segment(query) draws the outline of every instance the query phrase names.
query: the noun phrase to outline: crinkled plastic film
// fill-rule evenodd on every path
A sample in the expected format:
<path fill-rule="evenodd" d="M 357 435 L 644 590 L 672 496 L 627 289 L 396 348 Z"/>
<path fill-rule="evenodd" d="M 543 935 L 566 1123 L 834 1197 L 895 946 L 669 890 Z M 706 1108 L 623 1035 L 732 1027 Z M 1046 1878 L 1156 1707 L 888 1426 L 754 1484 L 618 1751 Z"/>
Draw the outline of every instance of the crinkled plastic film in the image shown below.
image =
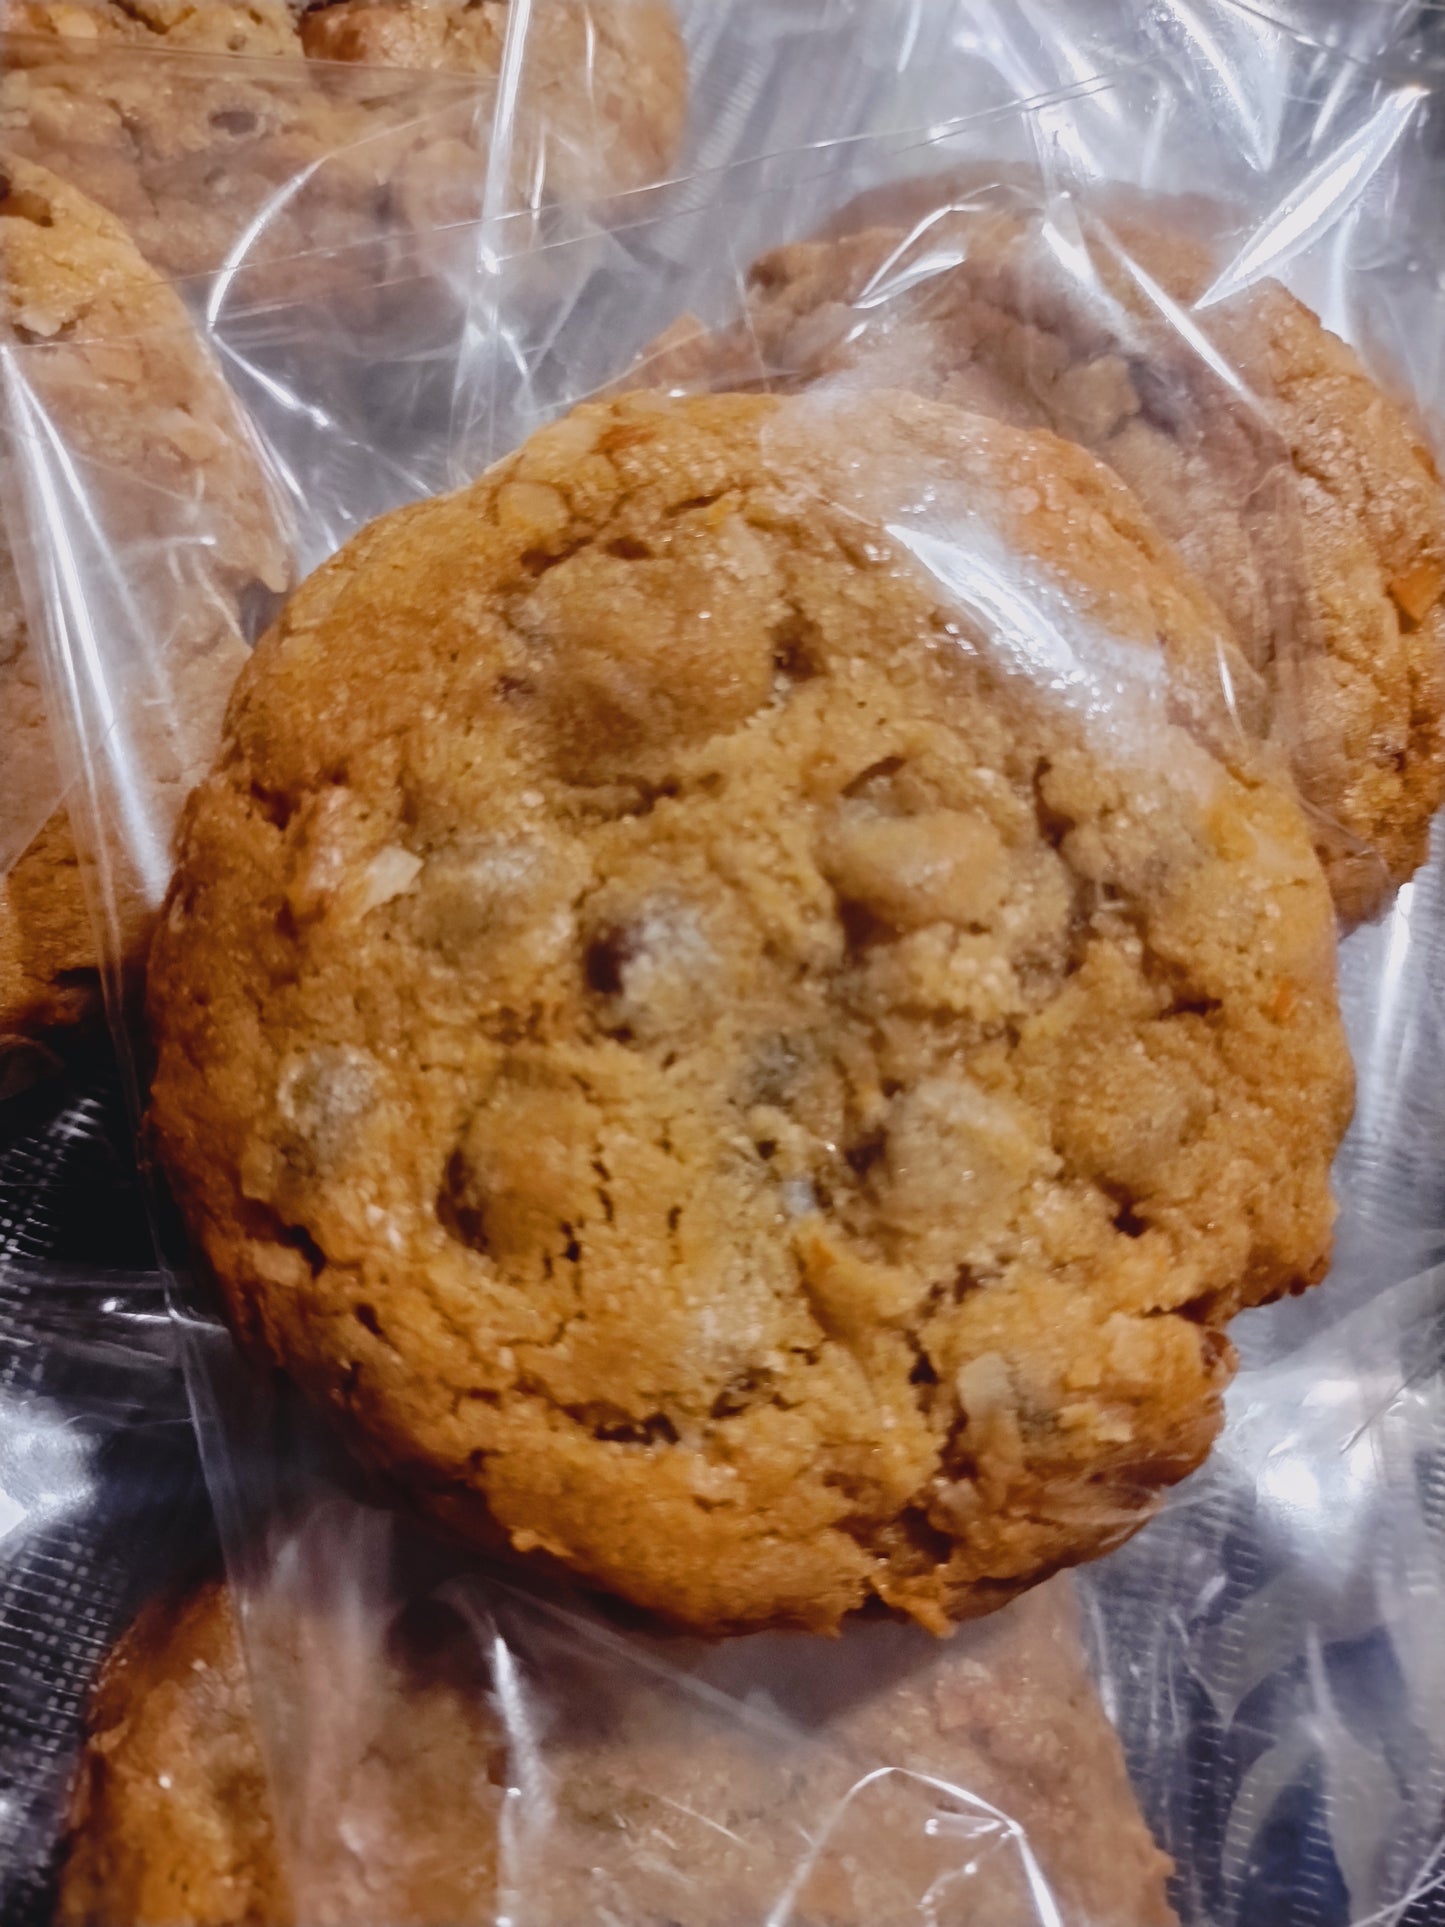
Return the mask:
<path fill-rule="evenodd" d="M 1101 249 L 1148 276 L 1110 187 L 1207 196 L 1224 294 L 1279 276 L 1429 421 L 1441 403 L 1439 112 L 1417 38 L 1398 8 L 1253 8 L 1174 2 L 1150 9 L 906 6 L 786 6 L 691 10 L 692 113 L 673 178 L 581 206 L 569 191 L 586 142 L 547 114 L 538 39 L 513 31 L 491 128 L 508 165 L 476 179 L 486 206 L 327 226 L 269 245 L 269 220 L 184 285 L 186 307 L 240 403 L 292 574 L 310 569 L 375 514 L 468 477 L 574 401 L 651 373 L 676 387 L 795 382 L 738 323 L 758 256 L 826 231 L 859 195 L 919 222 L 956 205 L 1019 216 L 1095 288 Z M 781 1636 L 706 1650 L 662 1640 L 464 1567 L 356 1497 L 358 1476 L 286 1396 L 244 1375 L 200 1301 L 176 1298 L 203 1453 L 237 1591 L 290 1882 L 305 1919 L 386 1918 L 458 1812 L 408 1810 L 406 1628 L 421 1614 L 462 1691 L 463 1781 L 497 1858 L 474 1903 L 512 1920 L 1037 1921 L 1108 1918 L 1075 1866 L 1098 1846 L 1085 1811 L 1062 1847 L 1031 1812 L 1029 1775 L 993 1787 L 978 1749 L 896 1750 L 952 1667 L 1024 1703 L 1071 1611 L 1057 1585 L 940 1648 L 900 1628 L 858 1626 L 825 1648 Z M 1439 854 L 1341 952 L 1360 1103 L 1336 1176 L 1342 1211 L 1332 1276 L 1304 1299 L 1245 1316 L 1233 1329 L 1243 1357 L 1215 1454 L 1144 1532 L 1078 1581 L 1103 1702 L 1118 1725 L 1149 1822 L 1177 1865 L 1172 1898 L 1183 1922 L 1422 1923 L 1435 1917 L 1445 1844 L 1445 1716 L 1440 1675 L 1442 1218 L 1441 874 Z M 176 702 L 179 622 L 207 608 L 226 631 L 254 634 L 265 604 L 225 567 L 226 497 L 195 490 L 184 527 L 137 523 L 73 419 L 81 339 L 7 347 L 22 574 L 112 965 L 122 962 L 118 885 L 158 902 L 179 795 L 210 755 L 214 727 Z M 1172 370 L 1210 364 L 1211 337 L 1183 326 Z M 1287 517 L 1276 563 L 1286 579 L 1300 564 Z M 1086 709 L 1106 727 L 1112 703 L 1086 692 Z M 1280 464 L 1264 439 L 1256 484 Z M 956 567 L 960 520 L 943 504 Z M 1066 252 L 1093 221 L 1094 251 Z"/>

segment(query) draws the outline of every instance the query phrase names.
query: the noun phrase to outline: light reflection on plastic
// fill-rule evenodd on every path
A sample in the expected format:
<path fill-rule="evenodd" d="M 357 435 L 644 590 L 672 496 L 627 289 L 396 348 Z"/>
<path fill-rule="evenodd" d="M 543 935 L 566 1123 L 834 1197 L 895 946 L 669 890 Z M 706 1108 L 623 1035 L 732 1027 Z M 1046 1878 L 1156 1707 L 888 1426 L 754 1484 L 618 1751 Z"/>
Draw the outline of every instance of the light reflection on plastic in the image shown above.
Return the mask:
<path fill-rule="evenodd" d="M 1187 344 L 1190 349 L 1221 383 L 1246 403 L 1254 403 L 1253 394 L 1236 369 L 1216 348 L 1210 339 L 1191 318 L 1190 313 L 1169 295 L 1166 290 L 1133 259 L 1122 251 L 1118 251 L 1119 258 L 1127 268 L 1136 284 L 1170 326 Z M 1195 304 L 1201 308 L 1208 304 L 1208 295 Z"/>
<path fill-rule="evenodd" d="M 934 278 L 960 267 L 967 258 L 965 251 L 955 246 L 940 245 L 915 260 L 910 258 L 916 243 L 952 209 L 928 216 L 899 242 L 869 279 L 851 306 L 858 310 L 869 310 L 881 307 Z"/>
<path fill-rule="evenodd" d="M 0 1541 L 66 1511 L 91 1489 L 91 1442 L 64 1410 L 46 1399 L 0 1398 Z"/>
<path fill-rule="evenodd" d="M 1340 1561 L 1342 1547 L 1362 1540 L 1374 1527 L 1381 1481 L 1381 1457 L 1387 1452 L 1394 1419 L 1407 1388 L 1396 1374 L 1369 1370 L 1363 1362 L 1356 1376 L 1323 1376 L 1310 1365 L 1246 1375 L 1238 1387 L 1249 1399 L 1223 1443 L 1251 1463 L 1261 1503 L 1273 1510 L 1308 1565 Z"/>
<path fill-rule="evenodd" d="M 1084 655 L 1070 638 L 1081 630 L 1080 618 L 1061 589 L 1021 568 L 1019 559 L 977 516 L 950 518 L 945 535 L 909 523 L 887 523 L 885 533 L 918 561 L 958 605 L 981 619 L 1006 666 L 1039 688 L 1047 688 L 1136 757 L 1146 747 L 1150 731 L 1166 722 L 1167 667 L 1162 656 L 1095 632 Z"/>
<path fill-rule="evenodd" d="M 504 1896 L 497 1912 L 497 1927 L 519 1927 L 515 1906 L 524 1890 L 526 1861 L 522 1835 L 545 1839 L 553 1817 L 547 1772 L 540 1739 L 528 1700 L 526 1684 L 510 1646 L 500 1633 L 492 1637 L 492 1674 L 495 1695 L 508 1743 L 509 1783 L 501 1814 L 501 1866 L 504 1872 Z"/>
<path fill-rule="evenodd" d="M 1411 881 L 1401 888 L 1390 911 L 1386 952 L 1380 966 L 1372 1048 L 1366 1055 L 1367 1077 L 1371 1088 L 1379 1086 L 1388 1098 L 1396 1081 L 1395 1052 L 1387 1048 L 1387 1042 L 1398 1033 L 1401 1012 L 1406 1009 L 1406 992 L 1412 948 L 1412 916 L 1416 887 Z"/>
<path fill-rule="evenodd" d="M 1283 264 L 1301 253 L 1354 206 L 1389 157 L 1430 94 L 1423 86 L 1413 83 L 1390 95 L 1354 135 L 1331 149 L 1328 155 L 1255 231 L 1252 238 L 1205 292 L 1196 305 L 1205 308 L 1243 291 L 1266 274 L 1278 274 Z"/>
<path fill-rule="evenodd" d="M 1247 12 L 1232 12 L 1226 20 L 1183 0 L 1172 0 L 1168 17 L 1171 30 L 1187 43 L 1233 111 L 1233 122 L 1252 167 L 1260 172 L 1270 164 L 1276 149 L 1287 91 L 1279 77 L 1281 58 L 1289 59 L 1276 24 Z M 1234 40 L 1232 45 L 1225 42 L 1225 27 Z"/>
<path fill-rule="evenodd" d="M 1280 1456 L 1267 1461 L 1260 1474 L 1259 1485 L 1262 1497 L 1273 1501 L 1284 1510 L 1304 1514 L 1316 1513 L 1320 1509 L 1322 1495 L 1319 1481 L 1311 1467 L 1295 1451 L 1287 1450 Z"/>

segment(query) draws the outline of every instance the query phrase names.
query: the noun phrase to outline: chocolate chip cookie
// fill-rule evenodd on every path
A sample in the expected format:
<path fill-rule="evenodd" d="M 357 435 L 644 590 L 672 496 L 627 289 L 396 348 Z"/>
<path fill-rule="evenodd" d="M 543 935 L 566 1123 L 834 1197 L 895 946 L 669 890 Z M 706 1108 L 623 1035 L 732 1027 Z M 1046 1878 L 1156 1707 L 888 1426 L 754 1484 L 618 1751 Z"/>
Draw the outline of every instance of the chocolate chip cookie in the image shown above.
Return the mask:
<path fill-rule="evenodd" d="M 0 336 L 18 351 L 13 370 L 39 417 L 54 422 L 67 442 L 73 476 L 119 549 L 170 544 L 176 605 L 170 633 L 152 638 L 148 664 L 107 663 L 117 716 L 112 746 L 129 741 L 141 786 L 159 813 L 173 813 L 212 750 L 233 678 L 245 656 L 238 612 L 247 595 L 284 588 L 289 562 L 276 507 L 237 408 L 175 295 L 140 257 L 118 222 L 71 187 L 32 163 L 0 152 Z M 99 1004 L 99 952 L 50 744 L 40 675 L 8 549 L 0 561 L 0 755 L 12 784 L 6 806 L 15 841 L 0 879 L 0 1036 L 74 1024 L 95 1015 Z M 155 908 L 140 880 L 118 856 L 108 875 L 115 942 L 123 968 L 139 966 Z M 163 680 L 165 702 L 141 700 L 156 675 Z"/>
<path fill-rule="evenodd" d="M 1209 1447 L 1233 1357 L 1222 1328 L 1235 1310 L 1317 1279 L 1330 1251 L 1329 1164 L 1351 1107 L 1327 891 L 1296 799 L 1220 701 L 1230 649 L 1220 618 L 1111 472 L 1075 446 L 914 397 L 873 393 L 855 401 L 639 395 L 574 411 L 466 490 L 383 517 L 309 579 L 242 674 L 218 768 L 193 798 L 151 970 L 154 1140 L 245 1343 L 283 1366 L 438 1519 L 484 1543 L 549 1560 L 700 1631 L 784 1623 L 824 1628 L 873 1599 L 939 1629 L 1127 1536 Z"/>
<path fill-rule="evenodd" d="M 924 1651 L 878 1627 L 767 1669 L 750 1641 L 718 1659 L 671 1649 L 659 1674 L 579 1663 L 579 1651 L 550 1650 L 538 1687 L 551 1703 L 540 1726 L 541 1769 L 510 1749 L 476 1637 L 453 1606 L 419 1601 L 391 1627 L 384 1649 L 335 1664 L 347 1627 L 297 1622 L 284 1655 L 257 1633 L 272 1663 L 295 1664 L 309 1636 L 324 1652 L 311 1676 L 349 1683 L 345 1706 L 317 1694 L 296 1737 L 308 1824 L 300 1863 L 288 1881 L 231 1603 L 220 1583 L 148 1606 L 109 1658 L 94 1702 L 59 1889 L 58 1927 L 290 1926 L 297 1918 L 414 1927 L 494 1921 L 501 1875 L 540 1927 L 622 1918 L 642 1927 L 734 1927 L 762 1920 L 796 1882 L 788 1919 L 802 1927 L 922 1920 L 927 1894 L 944 1878 L 961 1916 L 997 1927 L 1033 1927 L 1039 1916 L 1025 1873 L 1021 1837 L 1064 1921 L 1171 1927 L 1166 1861 L 1149 1836 L 1082 1657 L 1072 1601 L 1062 1580 L 945 1647 Z M 783 1683 L 778 1718 L 705 1696 L 720 1669 L 724 1692 L 748 1669 Z M 526 1786 L 501 1849 L 503 1789 Z"/>
<path fill-rule="evenodd" d="M 127 223 L 147 259 L 174 277 L 212 272 L 241 245 L 252 264 L 400 240 L 411 231 L 478 218 L 509 9 L 506 0 L 345 0 L 304 12 L 277 0 L 103 0 L 95 7 L 62 0 L 0 0 L 0 23 L 14 32 L 0 86 L 0 131 L 13 149 L 58 170 Z M 516 190 L 527 198 L 607 194 L 658 179 L 678 152 L 688 100 L 685 52 L 672 8 L 662 0 L 535 0 L 516 83 L 510 158 Z M 325 285 L 325 258 L 308 262 L 302 292 Z M 303 269 L 294 266 L 287 280 L 264 284 L 294 295 Z"/>
<path fill-rule="evenodd" d="M 1214 282 L 1228 251 L 1193 203 L 1174 210 L 1140 195 L 1116 195 L 1093 208 L 1066 201 L 1046 219 L 1016 182 L 956 192 L 937 181 L 891 191 L 838 218 L 824 239 L 780 248 L 752 269 L 743 334 L 720 345 L 722 381 L 733 381 L 743 339 L 769 375 L 789 384 L 832 378 L 906 387 L 1025 424 L 1041 424 L 1090 448 L 1126 480 L 1222 606 L 1272 695 L 1272 733 L 1289 753 L 1341 914 L 1348 923 L 1372 915 L 1425 858 L 1431 818 L 1445 791 L 1445 495 L 1420 430 L 1371 377 L 1354 353 L 1275 280 L 1258 279 L 1216 298 Z M 695 383 L 699 354 L 694 340 L 686 379 Z M 667 378 L 665 355 L 648 378 Z"/>

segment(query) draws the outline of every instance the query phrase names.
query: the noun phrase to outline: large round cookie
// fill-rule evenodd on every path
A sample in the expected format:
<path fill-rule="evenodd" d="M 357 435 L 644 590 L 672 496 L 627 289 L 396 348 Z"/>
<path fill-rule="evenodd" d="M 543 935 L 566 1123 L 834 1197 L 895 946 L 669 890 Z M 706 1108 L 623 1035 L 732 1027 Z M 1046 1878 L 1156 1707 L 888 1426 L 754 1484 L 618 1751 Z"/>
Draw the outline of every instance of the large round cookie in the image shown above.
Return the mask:
<path fill-rule="evenodd" d="M 141 788 L 174 789 L 171 812 L 210 755 L 231 685 L 244 656 L 239 609 L 255 591 L 271 596 L 287 583 L 288 559 L 276 507 L 234 401 L 179 303 L 111 216 L 44 169 L 0 151 L 0 340 L 36 351 L 18 356 L 15 369 L 41 415 L 56 425 L 103 525 L 130 552 L 170 545 L 176 583 L 185 582 L 192 552 L 207 558 L 179 601 L 175 628 L 152 644 L 164 659 L 168 701 L 124 716 L 145 766 Z M 78 1023 L 98 1012 L 100 951 L 82 885 L 82 870 L 51 749 L 39 664 L 25 625 L 13 563 L 0 535 L 0 762 L 9 784 L 5 818 L 27 839 L 0 871 L 0 1053 L 10 1037 Z M 149 943 L 153 911 L 120 860 L 109 876 L 117 963 L 135 969 Z"/>
<path fill-rule="evenodd" d="M 439 1517 L 484 1541 L 503 1539 L 697 1628 L 833 1624 L 872 1598 L 940 1628 L 1126 1536 L 1209 1446 L 1232 1353 L 1220 1329 L 1234 1310 L 1319 1277 L 1330 1246 L 1329 1164 L 1349 1109 L 1350 1075 L 1334 997 L 1331 906 L 1297 803 L 1207 705 L 1227 653 L 1221 621 L 1109 471 L 1070 445 L 902 395 L 842 404 L 642 395 L 576 410 L 470 488 L 375 523 L 305 584 L 242 675 L 219 767 L 193 798 L 151 971 L 154 1139 L 245 1341 L 282 1364 Z"/>
<path fill-rule="evenodd" d="M 299 1883 L 287 1880 L 230 1598 L 218 1583 L 150 1604 L 110 1656 L 94 1700 L 59 1885 L 56 1927 L 288 1927 L 299 1916 L 345 1927 L 460 1927 L 497 1918 L 499 1859 L 532 1920 L 555 1927 L 624 1919 L 634 1927 L 738 1927 L 763 1920 L 794 1881 L 793 1927 L 868 1927 L 921 1919 L 931 1885 L 945 1875 L 957 1917 L 992 1927 L 1033 1927 L 1039 1917 L 1018 1847 L 973 1810 L 978 1836 L 970 1842 L 945 1789 L 955 1786 L 1015 1824 L 1064 1920 L 1171 1927 L 1166 1860 L 1150 1838 L 1083 1659 L 1072 1602 L 1062 1581 L 948 1647 L 902 1651 L 875 1628 L 855 1655 L 831 1645 L 769 1669 L 750 1645 L 724 1654 L 722 1671 L 775 1679 L 787 1726 L 705 1696 L 717 1665 L 674 1648 L 655 1676 L 614 1662 L 604 1682 L 557 1651 L 538 1687 L 549 1703 L 537 1733 L 544 1779 L 508 1746 L 476 1642 L 457 1612 L 432 1601 L 395 1622 L 384 1650 L 337 1661 L 349 1628 L 299 1615 L 280 1664 L 304 1663 L 308 1639 L 334 1682 L 330 1701 L 314 1686 L 288 1767 L 305 1788 L 305 1862 Z M 497 1852 L 504 1785 L 525 1787 L 506 1853 Z M 702 1694 L 667 1683 L 675 1664 L 698 1666 Z M 355 1688 L 343 1706 L 333 1697 L 342 1679 Z"/>
<path fill-rule="evenodd" d="M 1099 213 L 1067 204 L 1049 231 L 1041 214 L 1009 204 L 1027 194 L 960 190 L 936 181 L 872 197 L 821 240 L 780 248 L 751 271 L 746 335 L 770 372 L 792 381 L 834 375 L 934 394 L 1023 423 L 1044 425 L 1091 448 L 1126 480 L 1220 603 L 1273 694 L 1274 727 L 1318 822 L 1319 846 L 1341 914 L 1350 922 L 1372 914 L 1425 857 L 1430 819 L 1445 794 L 1445 495 L 1421 434 L 1346 346 L 1275 280 L 1257 281 L 1229 298 L 1202 302 L 1227 251 L 1195 209 L 1116 195 Z"/>

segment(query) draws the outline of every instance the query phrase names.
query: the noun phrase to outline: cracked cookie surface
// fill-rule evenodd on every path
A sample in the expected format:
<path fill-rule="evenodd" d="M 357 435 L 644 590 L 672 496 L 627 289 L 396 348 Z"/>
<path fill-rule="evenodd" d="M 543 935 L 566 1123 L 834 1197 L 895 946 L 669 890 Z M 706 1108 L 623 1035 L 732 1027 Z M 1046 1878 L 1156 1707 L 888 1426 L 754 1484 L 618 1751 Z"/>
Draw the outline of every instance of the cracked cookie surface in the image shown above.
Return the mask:
<path fill-rule="evenodd" d="M 154 1138 L 243 1339 L 284 1366 L 437 1517 L 480 1540 L 550 1560 L 697 1629 L 833 1624 L 872 1598 L 939 1629 L 1123 1538 L 1209 1446 L 1232 1353 L 1220 1328 L 1235 1310 L 1320 1276 L 1330 1245 L 1329 1163 L 1349 1110 L 1350 1074 L 1335 1000 L 1331 906 L 1298 804 L 1217 704 L 1223 625 L 1109 471 L 1072 445 L 900 394 L 844 404 L 645 395 L 579 408 L 466 490 L 378 521 L 304 584 L 241 677 L 219 766 L 189 805 L 177 877 L 151 962 Z"/>
<path fill-rule="evenodd" d="M 873 194 L 818 240 L 781 247 L 750 273 L 746 352 L 786 383 L 835 377 L 909 388 L 1026 425 L 1043 425 L 1092 449 L 1128 483 L 1223 608 L 1272 697 L 1272 728 L 1317 819 L 1318 844 L 1343 918 L 1369 917 L 1425 857 L 1430 819 L 1445 794 L 1445 500 L 1424 436 L 1347 347 L 1275 280 L 1257 279 L 1234 295 L 1201 303 L 1227 253 L 1198 210 L 1183 202 L 1176 216 L 1144 195 L 1105 195 L 1097 208 L 1066 206 L 1051 233 L 1040 211 L 1007 206 L 996 190 L 950 192 L 935 181 Z M 715 349 L 722 379 L 737 379 L 745 343 L 725 335 Z M 707 344 L 694 336 L 684 352 L 686 380 L 707 379 Z M 666 353 L 651 375 L 667 379 Z"/>

